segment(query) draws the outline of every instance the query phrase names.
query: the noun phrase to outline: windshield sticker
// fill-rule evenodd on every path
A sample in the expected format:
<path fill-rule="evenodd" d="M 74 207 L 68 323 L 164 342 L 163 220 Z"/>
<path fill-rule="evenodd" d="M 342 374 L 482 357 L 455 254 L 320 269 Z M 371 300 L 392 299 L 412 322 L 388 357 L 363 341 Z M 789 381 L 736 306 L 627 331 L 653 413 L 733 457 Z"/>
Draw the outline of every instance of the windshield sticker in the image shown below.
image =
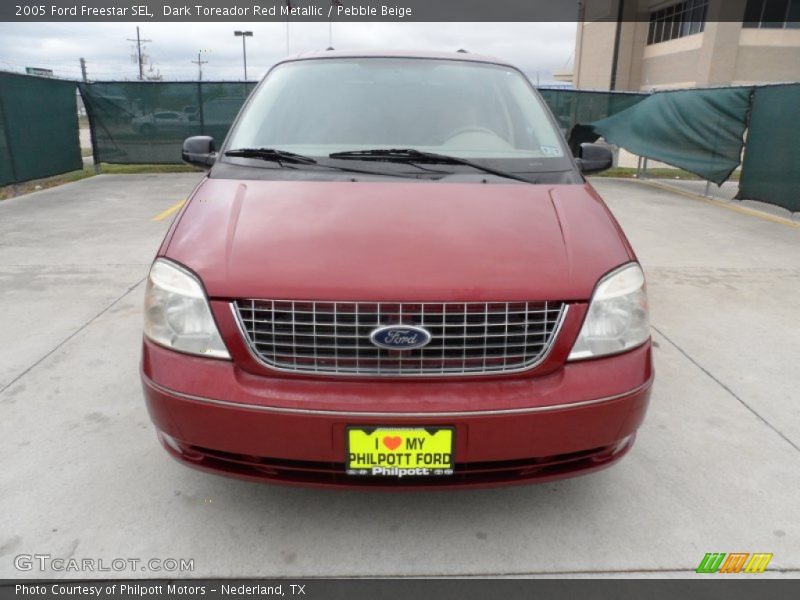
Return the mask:
<path fill-rule="evenodd" d="M 540 149 L 542 153 L 546 156 L 552 156 L 557 157 L 562 155 L 558 147 L 554 146 L 544 145 L 540 145 Z"/>

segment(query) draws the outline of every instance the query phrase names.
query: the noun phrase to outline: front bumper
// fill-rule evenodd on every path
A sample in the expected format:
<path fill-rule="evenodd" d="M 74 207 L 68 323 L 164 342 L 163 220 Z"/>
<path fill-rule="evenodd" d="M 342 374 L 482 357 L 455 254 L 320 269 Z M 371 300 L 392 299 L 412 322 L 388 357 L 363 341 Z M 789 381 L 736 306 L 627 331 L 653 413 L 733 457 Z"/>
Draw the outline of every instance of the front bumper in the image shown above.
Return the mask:
<path fill-rule="evenodd" d="M 622 355 L 566 364 L 563 368 L 541 377 L 487 378 L 452 380 L 326 380 L 256 376 L 237 367 L 234 363 L 179 354 L 145 341 L 141 375 L 148 409 L 167 451 L 190 466 L 239 477 L 290 484 L 368 487 L 397 487 L 488 486 L 546 480 L 592 471 L 612 464 L 629 450 L 648 404 L 653 376 L 650 343 Z M 389 426 L 423 426 L 448 425 L 456 427 L 455 475 L 427 479 L 354 477 L 344 474 L 345 429 L 348 425 Z"/>

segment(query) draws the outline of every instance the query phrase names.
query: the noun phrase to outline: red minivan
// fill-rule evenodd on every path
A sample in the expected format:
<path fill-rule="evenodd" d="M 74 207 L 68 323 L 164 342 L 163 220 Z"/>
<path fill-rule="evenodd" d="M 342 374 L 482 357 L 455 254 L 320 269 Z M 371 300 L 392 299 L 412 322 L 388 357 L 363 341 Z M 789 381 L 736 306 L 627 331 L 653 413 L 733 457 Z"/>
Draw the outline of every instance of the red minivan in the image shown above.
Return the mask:
<path fill-rule="evenodd" d="M 183 160 L 209 169 L 166 235 L 151 269 L 146 292 L 142 378 L 148 409 L 166 451 L 186 464 L 217 473 L 286 484 L 406 488 L 486 486 L 539 481 L 592 471 L 612 464 L 628 451 L 646 412 L 653 376 L 644 274 L 621 228 L 583 174 L 609 168 L 612 156 L 605 145 L 583 144 L 574 159 L 549 109 L 519 69 L 496 59 L 466 54 L 382 54 L 329 52 L 294 57 L 278 63 L 253 91 L 218 151 L 211 137 L 192 137 L 184 142 Z"/>

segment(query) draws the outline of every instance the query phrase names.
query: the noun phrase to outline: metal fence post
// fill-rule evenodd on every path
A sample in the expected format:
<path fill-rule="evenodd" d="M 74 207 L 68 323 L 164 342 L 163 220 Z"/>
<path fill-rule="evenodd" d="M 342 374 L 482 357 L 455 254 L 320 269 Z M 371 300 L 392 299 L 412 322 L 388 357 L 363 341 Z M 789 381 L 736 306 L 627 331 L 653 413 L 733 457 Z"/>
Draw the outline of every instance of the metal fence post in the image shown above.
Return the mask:
<path fill-rule="evenodd" d="M 204 111 L 203 106 L 203 99 L 202 82 L 198 81 L 197 84 L 197 90 L 198 106 L 200 125 L 200 134 L 205 135 Z"/>
<path fill-rule="evenodd" d="M 11 173 L 12 183 L 18 183 L 18 178 L 19 180 L 17 165 L 12 147 L 12 143 L 8 125 L 8 120 L 5 115 L 5 110 L 2 97 L 0 97 L 0 121 L 3 126 L 3 131 L 0 133 L 3 137 L 8 151 L 9 164 Z M 16 188 L 13 188 L 15 197 L 17 194 Z"/>
<path fill-rule="evenodd" d="M 92 146 L 92 152 L 93 168 L 95 175 L 101 174 L 100 157 L 96 133 L 96 122 L 97 117 L 96 112 L 93 116 L 94 108 L 93 101 L 89 92 L 89 82 L 78 83 L 78 92 L 80 93 L 86 112 L 86 116 L 89 124 L 90 142 Z M 87 92 L 85 95 L 84 90 Z"/>

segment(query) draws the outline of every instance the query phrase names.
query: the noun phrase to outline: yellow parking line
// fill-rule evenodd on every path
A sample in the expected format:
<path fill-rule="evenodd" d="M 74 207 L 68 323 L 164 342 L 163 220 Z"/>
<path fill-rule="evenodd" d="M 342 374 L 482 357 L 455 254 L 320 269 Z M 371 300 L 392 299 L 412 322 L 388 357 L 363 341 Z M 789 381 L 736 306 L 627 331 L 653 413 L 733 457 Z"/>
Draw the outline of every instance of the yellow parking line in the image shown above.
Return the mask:
<path fill-rule="evenodd" d="M 155 216 L 152 219 L 152 221 L 160 221 L 170 216 L 179 210 L 183 207 L 187 200 L 183 199 Z"/>
<path fill-rule="evenodd" d="M 735 205 L 713 198 L 709 198 L 700 194 L 695 193 L 667 185 L 658 182 L 638 179 L 633 179 L 632 181 L 652 186 L 697 200 L 736 212 L 793 228 L 800 228 L 800 224 L 786 218 L 773 215 L 752 208 Z"/>

